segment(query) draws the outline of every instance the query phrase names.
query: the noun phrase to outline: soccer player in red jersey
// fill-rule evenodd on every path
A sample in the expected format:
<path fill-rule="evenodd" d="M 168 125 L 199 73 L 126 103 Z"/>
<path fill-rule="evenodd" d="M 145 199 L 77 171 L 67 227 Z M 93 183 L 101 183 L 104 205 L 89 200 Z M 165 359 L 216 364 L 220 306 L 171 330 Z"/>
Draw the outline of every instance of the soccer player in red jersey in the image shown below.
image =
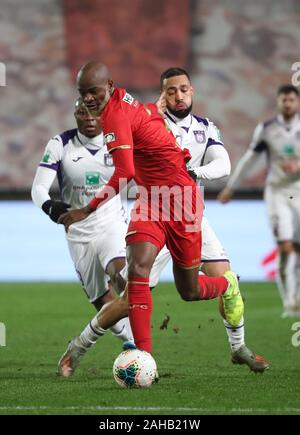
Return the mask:
<path fill-rule="evenodd" d="M 97 62 L 90 62 L 82 67 L 77 78 L 78 89 L 88 110 L 99 112 L 107 149 L 112 153 L 115 171 L 108 183 L 95 197 L 87 207 L 65 213 L 59 220 L 67 228 L 72 224 L 85 218 L 120 190 L 120 179 L 128 183 L 133 177 L 139 188 L 139 193 L 128 229 L 126 240 L 127 244 L 128 276 L 128 301 L 129 317 L 135 341 L 138 348 L 151 352 L 151 324 L 152 302 L 149 284 L 149 275 L 156 256 L 165 243 L 173 257 L 173 271 L 176 288 L 184 300 L 191 301 L 223 297 L 225 314 L 228 322 L 234 326 L 238 324 L 243 314 L 243 303 L 236 276 L 233 272 L 229 271 L 222 277 L 209 277 L 198 274 L 201 256 L 201 229 L 202 209 L 199 189 L 187 172 L 186 163 L 189 159 L 189 152 L 181 150 L 172 134 L 166 129 L 164 121 L 157 111 L 156 105 L 142 105 L 123 89 L 115 88 L 107 67 Z"/>

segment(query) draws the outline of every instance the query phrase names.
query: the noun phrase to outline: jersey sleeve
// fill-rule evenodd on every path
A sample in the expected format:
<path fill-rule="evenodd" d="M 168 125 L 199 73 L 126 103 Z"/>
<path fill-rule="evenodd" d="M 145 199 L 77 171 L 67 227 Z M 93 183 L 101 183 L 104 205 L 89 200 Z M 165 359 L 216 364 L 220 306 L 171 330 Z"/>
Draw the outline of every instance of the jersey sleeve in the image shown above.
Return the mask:
<path fill-rule="evenodd" d="M 267 144 L 265 139 L 264 130 L 264 125 L 265 124 L 262 123 L 258 124 L 254 131 L 253 135 L 252 140 L 249 147 L 252 150 L 257 153 L 261 153 L 267 149 Z"/>
<path fill-rule="evenodd" d="M 50 140 L 46 146 L 43 156 L 39 164 L 39 167 L 44 167 L 57 171 L 62 158 L 63 146 L 61 139 L 59 135 L 58 135 L 50 139 Z"/>
<path fill-rule="evenodd" d="M 247 176 L 248 172 L 255 164 L 258 161 L 260 153 L 266 150 L 268 146 L 265 140 L 264 128 L 264 124 L 260 122 L 255 129 L 253 135 L 252 140 L 246 152 L 242 157 L 238 163 L 229 180 L 227 184 L 227 188 L 234 190 L 241 181 Z"/>
<path fill-rule="evenodd" d="M 43 167 L 38 167 L 35 176 L 32 186 L 31 192 L 31 196 L 33 201 L 36 206 L 41 208 L 45 201 L 51 199 L 49 193 L 51 187 L 54 181 L 57 173 L 50 169 Z"/>
<path fill-rule="evenodd" d="M 208 180 L 214 180 L 222 178 L 229 175 L 231 169 L 231 165 L 228 153 L 225 147 L 217 145 L 209 146 L 206 152 L 203 164 L 203 166 L 196 167 L 192 167 L 198 178 Z"/>
<path fill-rule="evenodd" d="M 54 181 L 61 161 L 63 149 L 63 145 L 59 134 L 51 139 L 47 144 L 42 158 L 37 169 L 33 183 L 31 191 L 31 195 L 34 203 L 40 208 L 44 202 L 50 198 L 49 191 Z"/>
<path fill-rule="evenodd" d="M 208 130 L 208 139 L 207 146 L 214 145 L 223 145 L 223 141 L 222 140 L 220 131 L 216 126 L 214 123 L 209 121 Z"/>
<path fill-rule="evenodd" d="M 149 115 L 159 115 L 158 110 L 158 106 L 154 103 L 147 103 L 149 104 L 145 104 L 144 107 L 146 111 Z"/>
<path fill-rule="evenodd" d="M 129 115 L 122 110 L 122 107 L 121 107 L 107 113 L 102 121 L 102 125 L 104 136 L 104 142 L 107 148 L 110 153 L 117 149 L 133 149 L 133 141 L 131 123 Z"/>

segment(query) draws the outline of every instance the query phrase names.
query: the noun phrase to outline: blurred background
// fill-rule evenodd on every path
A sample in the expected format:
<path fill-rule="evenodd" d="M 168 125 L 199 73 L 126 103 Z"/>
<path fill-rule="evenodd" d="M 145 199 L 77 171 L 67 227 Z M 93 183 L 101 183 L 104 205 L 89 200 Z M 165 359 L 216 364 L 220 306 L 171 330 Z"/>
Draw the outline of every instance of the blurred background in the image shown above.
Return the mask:
<path fill-rule="evenodd" d="M 232 0 L 0 0 L 0 60 L 6 69 L 6 86 L 0 86 L 0 225 L 1 239 L 0 280 L 63 280 L 76 279 L 67 249 L 62 229 L 54 224 L 30 203 L 30 190 L 35 171 L 46 144 L 53 135 L 74 127 L 73 106 L 76 97 L 75 76 L 80 66 L 89 60 L 98 59 L 109 65 L 117 85 L 125 87 L 135 96 L 144 101 L 155 101 L 159 92 L 159 77 L 162 71 L 171 66 L 181 66 L 190 72 L 195 92 L 193 113 L 208 117 L 220 128 L 234 167 L 247 148 L 256 124 L 276 114 L 275 100 L 277 87 L 284 83 L 291 83 L 292 64 L 299 61 L 300 23 L 300 0 L 254 0 L 250 2 Z M 213 200 L 225 181 L 205 185 L 207 199 L 207 214 L 228 253 L 235 270 L 246 280 L 265 280 L 274 278 L 276 254 L 262 199 L 262 190 L 264 186 L 264 159 L 242 184 L 236 200 L 225 206 Z M 168 269 L 163 279 L 171 279 Z"/>

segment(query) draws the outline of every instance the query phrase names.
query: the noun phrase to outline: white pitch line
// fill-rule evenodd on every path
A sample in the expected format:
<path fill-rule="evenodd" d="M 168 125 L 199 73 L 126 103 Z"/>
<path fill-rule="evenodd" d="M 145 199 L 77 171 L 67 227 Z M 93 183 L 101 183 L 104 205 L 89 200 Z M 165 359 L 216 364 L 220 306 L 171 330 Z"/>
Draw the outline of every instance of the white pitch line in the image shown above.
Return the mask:
<path fill-rule="evenodd" d="M 0 410 L 20 409 L 21 410 L 38 410 L 38 409 L 42 410 L 53 409 L 53 408 L 58 409 L 74 410 L 81 409 L 91 410 L 106 411 L 114 410 L 115 411 L 210 411 L 209 409 L 203 408 L 182 408 L 160 407 L 156 407 L 148 406 L 150 407 L 130 406 L 82 406 L 78 405 L 76 406 L 0 406 Z"/>
<path fill-rule="evenodd" d="M 0 406 L 0 411 L 10 411 L 14 410 L 27 411 L 45 411 L 55 409 L 67 410 L 74 411 L 78 410 L 101 411 L 168 411 L 197 412 L 222 412 L 226 413 L 231 412 L 247 413 L 251 412 L 253 413 L 257 412 L 262 413 L 279 412 L 289 412 L 300 413 L 300 408 L 281 408 L 273 409 L 251 408 L 214 409 L 202 408 L 173 407 L 144 407 L 108 406 Z"/>

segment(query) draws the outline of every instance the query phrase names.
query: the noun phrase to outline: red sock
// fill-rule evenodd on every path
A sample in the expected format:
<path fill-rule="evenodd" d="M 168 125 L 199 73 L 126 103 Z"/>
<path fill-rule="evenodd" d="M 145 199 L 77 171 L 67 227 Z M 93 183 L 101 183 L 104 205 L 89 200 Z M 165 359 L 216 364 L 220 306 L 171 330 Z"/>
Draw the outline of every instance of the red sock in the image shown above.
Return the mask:
<path fill-rule="evenodd" d="M 152 303 L 152 299 L 149 286 L 149 278 L 139 277 L 134 277 L 130 276 L 128 279 L 128 300 L 129 318 L 135 343 L 138 349 L 144 350 L 151 353 L 151 325 Z"/>
<path fill-rule="evenodd" d="M 210 277 L 203 275 L 199 275 L 198 278 L 198 283 L 200 294 L 200 299 L 203 300 L 212 299 L 223 295 L 227 289 L 229 284 L 225 277 Z"/>

